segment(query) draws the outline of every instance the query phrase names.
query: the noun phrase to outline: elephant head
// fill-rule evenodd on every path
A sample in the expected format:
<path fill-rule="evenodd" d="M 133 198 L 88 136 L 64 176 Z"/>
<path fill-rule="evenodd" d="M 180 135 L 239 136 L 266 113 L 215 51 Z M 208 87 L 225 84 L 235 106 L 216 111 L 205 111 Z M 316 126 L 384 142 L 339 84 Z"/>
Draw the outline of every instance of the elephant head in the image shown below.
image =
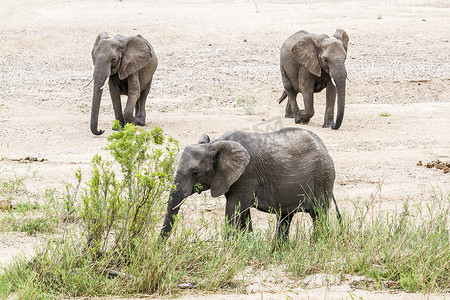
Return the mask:
<path fill-rule="evenodd" d="M 174 218 L 178 213 L 180 206 L 185 198 L 196 192 L 201 192 L 210 189 L 212 197 L 217 197 L 226 193 L 232 184 L 238 180 L 244 171 L 250 160 L 250 156 L 246 149 L 238 142 L 227 140 L 222 140 L 210 142 L 208 135 L 203 135 L 200 139 L 199 144 L 190 145 L 186 147 L 181 156 L 178 166 L 175 178 L 175 188 L 171 191 L 163 226 L 161 232 L 161 237 L 167 237 L 172 229 Z"/>
<path fill-rule="evenodd" d="M 96 39 L 92 51 L 92 57 L 94 65 L 94 71 L 93 75 L 94 81 L 94 86 L 91 115 L 91 130 L 94 135 L 100 135 L 105 131 L 97 129 L 98 123 L 98 117 L 102 93 L 103 88 L 107 85 L 109 77 L 118 73 L 118 80 L 124 80 L 131 74 L 137 71 L 149 63 L 152 57 L 151 48 L 147 41 L 141 35 L 126 37 L 117 34 L 113 39 L 109 37 L 106 32 L 101 32 Z"/>
<path fill-rule="evenodd" d="M 292 47 L 292 52 L 299 63 L 305 67 L 308 71 L 317 77 L 323 77 L 323 70 L 330 76 L 332 84 L 336 86 L 338 101 L 338 105 L 336 121 L 332 129 L 338 129 L 342 122 L 344 113 L 347 72 L 346 73 L 345 63 L 349 38 L 345 31 L 341 29 L 337 29 L 332 39 L 326 35 L 322 35 L 318 36 L 313 34 L 307 34 Z"/>

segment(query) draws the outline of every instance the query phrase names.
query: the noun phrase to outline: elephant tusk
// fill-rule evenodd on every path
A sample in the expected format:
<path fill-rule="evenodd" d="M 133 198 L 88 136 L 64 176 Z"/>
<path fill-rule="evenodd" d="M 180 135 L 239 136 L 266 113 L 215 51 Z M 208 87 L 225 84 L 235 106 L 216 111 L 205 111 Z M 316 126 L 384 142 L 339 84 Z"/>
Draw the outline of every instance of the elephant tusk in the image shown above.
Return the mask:
<path fill-rule="evenodd" d="M 331 76 L 331 81 L 334 86 L 336 87 L 336 84 L 333 78 Z"/>
<path fill-rule="evenodd" d="M 178 208 L 183 204 L 184 204 L 185 200 L 186 202 L 187 197 L 183 199 L 178 205 L 173 208 L 172 209 L 172 210 L 176 210 Z"/>
<path fill-rule="evenodd" d="M 103 90 L 106 86 L 108 84 L 109 78 L 108 76 L 104 83 L 102 87 L 99 89 Z"/>
<path fill-rule="evenodd" d="M 85 88 L 89 86 L 92 82 L 94 79 L 93 77 L 89 82 L 89 83 L 84 86 L 83 88 Z"/>

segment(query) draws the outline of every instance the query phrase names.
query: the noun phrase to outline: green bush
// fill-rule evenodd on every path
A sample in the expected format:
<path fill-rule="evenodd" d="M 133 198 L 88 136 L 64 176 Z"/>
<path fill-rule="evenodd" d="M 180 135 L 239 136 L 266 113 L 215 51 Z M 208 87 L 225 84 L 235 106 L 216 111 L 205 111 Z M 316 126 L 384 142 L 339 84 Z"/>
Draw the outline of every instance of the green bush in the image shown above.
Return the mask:
<path fill-rule="evenodd" d="M 115 161 L 108 161 L 97 155 L 92 159 L 93 171 L 82 196 L 83 206 L 81 214 L 85 228 L 85 236 L 87 240 L 87 247 L 96 257 L 109 251 L 120 252 L 119 256 L 126 252 L 134 252 L 136 241 L 144 239 L 149 232 L 155 230 L 159 209 L 162 203 L 162 194 L 170 190 L 173 180 L 175 157 L 179 149 L 178 142 L 171 137 L 166 140 L 160 127 L 155 127 L 151 131 L 139 130 L 133 124 L 126 124 L 124 129 L 109 135 L 107 148 Z M 114 169 L 115 163 L 119 163 L 120 171 L 119 177 Z"/>

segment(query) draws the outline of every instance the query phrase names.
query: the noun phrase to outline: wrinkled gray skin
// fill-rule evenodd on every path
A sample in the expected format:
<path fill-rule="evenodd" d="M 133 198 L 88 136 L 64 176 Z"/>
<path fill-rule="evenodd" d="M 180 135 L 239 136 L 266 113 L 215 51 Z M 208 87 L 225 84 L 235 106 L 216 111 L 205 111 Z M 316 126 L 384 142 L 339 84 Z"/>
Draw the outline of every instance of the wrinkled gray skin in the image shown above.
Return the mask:
<path fill-rule="evenodd" d="M 299 211 L 309 212 L 314 222 L 317 216 L 317 208 L 321 209 L 326 213 L 333 195 L 333 187 L 335 176 L 334 164 L 325 146 L 318 136 L 307 130 L 296 128 L 286 128 L 276 132 L 264 134 L 236 131 L 230 132 L 211 142 L 207 135 L 203 135 L 197 144 L 187 146 L 181 156 L 175 178 L 176 187 L 171 193 L 161 234 L 163 238 L 169 235 L 173 225 L 174 218 L 177 214 L 183 200 L 195 192 L 193 187 L 197 182 L 203 186 L 199 192 L 210 189 L 213 198 L 224 194 L 226 198 L 226 207 L 225 214 L 228 221 L 235 228 L 252 230 L 249 207 L 254 207 L 264 212 L 275 213 L 279 215 L 276 238 L 287 239 L 290 223 L 294 214 Z"/>
<path fill-rule="evenodd" d="M 127 37 L 120 35 L 110 38 L 105 32 L 101 32 L 96 39 L 92 51 L 92 57 L 94 65 L 94 85 L 90 125 L 92 133 L 96 135 L 102 134 L 104 130 L 98 130 L 98 117 L 103 88 L 108 80 L 110 94 L 116 119 L 120 121 L 122 127 L 127 123 L 132 123 L 143 126 L 146 118 L 145 105 L 146 99 L 150 89 L 153 75 L 157 67 L 158 61 L 154 50 L 147 40 L 140 35 Z M 120 95 L 129 95 L 123 114 Z"/>
<path fill-rule="evenodd" d="M 281 73 L 284 89 L 283 96 L 277 101 L 280 103 L 288 96 L 288 101 L 285 111 L 285 117 L 295 119 L 295 123 L 308 123 L 310 119 L 314 114 L 313 94 L 321 91 L 326 87 L 326 108 L 323 127 L 330 127 L 337 130 L 341 125 L 344 116 L 346 81 L 347 75 L 345 67 L 345 63 L 349 38 L 343 29 L 337 29 L 333 37 L 312 34 L 305 31 L 300 31 L 291 36 L 286 40 L 281 49 L 280 64 Z M 302 93 L 305 109 L 299 110 L 296 99 L 298 93 Z M 336 93 L 338 103 L 336 123 L 334 123 L 334 110 L 336 99 Z M 334 78 L 335 86 L 332 82 L 331 78 Z"/>

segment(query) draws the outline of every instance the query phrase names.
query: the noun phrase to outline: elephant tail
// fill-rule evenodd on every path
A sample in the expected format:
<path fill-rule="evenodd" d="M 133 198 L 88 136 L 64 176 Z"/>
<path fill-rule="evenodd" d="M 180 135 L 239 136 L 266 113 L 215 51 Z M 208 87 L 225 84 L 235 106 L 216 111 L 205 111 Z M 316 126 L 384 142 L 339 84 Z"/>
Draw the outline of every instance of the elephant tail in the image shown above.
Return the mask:
<path fill-rule="evenodd" d="M 280 104 L 285 98 L 286 100 L 287 94 L 284 90 L 282 95 L 278 100 L 278 104 Z"/>
<path fill-rule="evenodd" d="M 337 218 L 340 224 L 342 222 L 342 218 L 340 212 L 339 212 L 337 204 L 335 199 L 334 194 L 332 194 L 332 198 L 335 205 Z"/>

